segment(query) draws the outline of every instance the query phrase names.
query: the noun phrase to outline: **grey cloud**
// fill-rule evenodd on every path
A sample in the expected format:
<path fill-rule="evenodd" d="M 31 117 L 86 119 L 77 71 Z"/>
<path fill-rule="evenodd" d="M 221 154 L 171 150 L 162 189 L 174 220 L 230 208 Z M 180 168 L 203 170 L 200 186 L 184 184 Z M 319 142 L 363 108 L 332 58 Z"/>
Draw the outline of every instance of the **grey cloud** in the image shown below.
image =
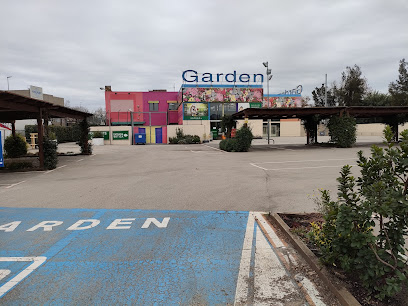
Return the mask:
<path fill-rule="evenodd" d="M 140 91 L 158 88 L 172 90 L 181 86 L 181 72 L 186 69 L 194 69 L 199 72 L 226 73 L 235 70 L 239 73 L 264 73 L 263 61 L 269 61 L 274 76 L 270 85 L 270 92 L 275 94 L 303 83 L 305 95 L 309 95 L 313 89 L 324 81 L 324 74 L 328 73 L 330 82 L 338 79 L 346 66 L 359 65 L 372 88 L 385 92 L 389 83 L 398 77 L 398 60 L 408 56 L 408 26 L 406 1 L 355 0 L 337 1 L 281 1 L 277 0 L 251 1 L 37 1 L 21 0 L 3 4 L 0 25 L 2 29 L 2 47 L 0 51 L 0 89 L 6 89 L 6 76 L 13 75 L 10 84 L 13 89 L 27 88 L 30 84 L 44 87 L 45 92 L 66 98 L 74 105 L 82 104 L 93 110 L 104 105 L 104 95 L 98 88 L 110 84 L 114 90 L 131 91 Z"/>

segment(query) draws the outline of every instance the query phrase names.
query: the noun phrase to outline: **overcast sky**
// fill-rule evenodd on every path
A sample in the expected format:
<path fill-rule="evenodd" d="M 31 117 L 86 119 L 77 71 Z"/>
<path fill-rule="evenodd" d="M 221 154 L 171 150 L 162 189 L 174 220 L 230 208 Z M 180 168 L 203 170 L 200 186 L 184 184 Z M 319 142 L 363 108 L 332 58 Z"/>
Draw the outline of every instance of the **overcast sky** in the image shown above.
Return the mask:
<path fill-rule="evenodd" d="M 387 93 L 389 82 L 397 80 L 399 60 L 408 57 L 408 0 L 316 0 L 302 1 L 298 0 L 232 1 L 222 0 L 190 1 L 178 0 L 89 1 L 27 0 L 9 1 L 3 0 L 1 5 L 0 90 L 7 90 L 7 76 L 11 76 L 9 89 L 25 89 L 32 85 L 43 87 L 43 92 L 68 99 L 72 106 L 82 105 L 91 110 L 104 106 L 104 94 L 99 88 L 110 84 L 113 91 L 144 91 L 155 89 L 179 90 L 182 83 L 181 73 L 186 69 L 214 73 L 265 73 L 262 61 L 269 61 L 273 76 L 270 86 L 270 93 L 277 93 L 303 85 L 303 95 L 311 95 L 311 91 L 322 84 L 327 72 L 329 83 L 339 79 L 346 66 L 359 65 L 371 88 Z"/>

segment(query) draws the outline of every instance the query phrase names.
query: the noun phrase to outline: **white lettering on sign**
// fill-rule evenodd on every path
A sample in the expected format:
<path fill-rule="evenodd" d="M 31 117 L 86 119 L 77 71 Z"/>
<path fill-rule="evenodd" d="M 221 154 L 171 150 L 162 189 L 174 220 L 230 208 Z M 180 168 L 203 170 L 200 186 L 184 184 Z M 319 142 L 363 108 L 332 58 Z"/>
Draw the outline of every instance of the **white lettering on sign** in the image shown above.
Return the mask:
<path fill-rule="evenodd" d="M 164 220 L 161 222 L 154 218 L 147 218 L 145 222 L 142 226 L 141 228 L 148 228 L 152 222 L 154 224 L 159 228 L 166 228 L 170 219 L 171 218 L 167 217 L 162 219 Z"/>
<path fill-rule="evenodd" d="M 87 219 L 85 220 L 80 220 L 75 223 L 66 229 L 67 230 L 84 230 L 92 228 L 96 226 L 100 223 L 100 220 L 94 219 Z M 89 223 L 89 222 L 92 224 L 84 226 L 81 227 L 81 225 L 85 223 Z"/>
<path fill-rule="evenodd" d="M 133 223 L 127 221 L 132 221 L 136 219 L 134 218 L 127 218 L 125 219 L 117 219 L 112 222 L 106 229 L 128 229 L 131 227 L 129 226 L 118 226 L 121 225 L 125 225 Z"/>
<path fill-rule="evenodd" d="M 64 222 L 60 221 L 43 221 L 31 228 L 26 231 L 33 231 L 39 228 L 44 228 L 44 231 L 52 231 L 52 229 L 54 226 L 58 226 L 62 224 Z"/>
<path fill-rule="evenodd" d="M 14 231 L 21 222 L 22 221 L 13 221 L 15 222 L 8 223 L 4 225 L 0 226 L 0 231 L 10 232 Z"/>
<path fill-rule="evenodd" d="M 100 224 L 100 220 L 96 219 L 82 219 L 77 221 L 65 230 L 87 230 L 95 227 Z M 136 220 L 136 218 L 125 218 L 121 219 L 116 219 L 112 222 L 109 225 L 106 229 L 110 230 L 113 229 L 130 229 L 131 227 L 132 221 Z M 64 221 L 43 221 L 25 231 L 31 232 L 41 228 L 45 231 L 52 231 L 54 227 L 61 225 Z M 141 228 L 145 229 L 149 228 L 152 223 L 158 228 L 167 228 L 170 218 L 171 217 L 164 217 L 162 221 L 160 221 L 155 218 L 146 218 Z M 9 232 L 13 232 L 23 221 L 14 221 L 0 226 L 0 231 Z"/>

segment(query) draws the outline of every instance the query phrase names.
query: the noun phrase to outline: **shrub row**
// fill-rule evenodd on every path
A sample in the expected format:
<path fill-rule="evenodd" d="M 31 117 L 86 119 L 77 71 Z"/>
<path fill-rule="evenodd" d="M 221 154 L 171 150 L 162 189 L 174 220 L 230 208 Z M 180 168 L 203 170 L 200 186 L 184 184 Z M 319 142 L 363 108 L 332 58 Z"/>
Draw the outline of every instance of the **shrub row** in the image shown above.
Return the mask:
<path fill-rule="evenodd" d="M 184 135 L 183 130 L 178 128 L 176 131 L 176 137 L 169 137 L 169 143 L 172 144 L 195 144 L 200 143 L 200 137 L 197 135 Z"/>
<path fill-rule="evenodd" d="M 49 126 L 49 131 L 50 135 L 51 133 L 55 134 L 56 140 L 57 138 L 58 143 L 71 142 L 75 142 L 79 140 L 81 133 L 79 124 L 76 124 L 72 126 Z M 26 125 L 25 128 L 25 136 L 28 142 L 30 142 L 30 134 L 33 133 L 38 133 L 38 126 L 36 125 Z"/>

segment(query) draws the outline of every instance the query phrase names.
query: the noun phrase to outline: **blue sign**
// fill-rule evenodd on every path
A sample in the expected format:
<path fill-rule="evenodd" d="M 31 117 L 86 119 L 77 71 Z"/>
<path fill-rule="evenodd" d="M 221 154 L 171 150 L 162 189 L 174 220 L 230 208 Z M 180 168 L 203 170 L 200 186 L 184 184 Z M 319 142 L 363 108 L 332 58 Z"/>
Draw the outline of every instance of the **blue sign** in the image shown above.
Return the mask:
<path fill-rule="evenodd" d="M 173 211 L 146 211 L 140 210 L 12 208 L 0 208 L 0 304 L 88 304 L 183 305 L 202 304 L 217 305 L 234 304 L 241 257 L 249 212 Z"/>
<path fill-rule="evenodd" d="M 254 83 L 259 82 L 263 83 L 263 78 L 264 78 L 263 74 L 255 74 L 251 75 L 246 73 L 238 75 L 236 71 L 232 73 L 228 73 L 224 75 L 223 73 L 211 74 L 213 73 L 203 73 L 200 78 L 198 73 L 194 70 L 185 70 L 182 74 L 183 81 L 191 83 L 194 82 L 200 82 L 207 83 L 220 82 L 224 81 L 229 83 L 233 83 L 240 82 L 247 83 L 251 82 L 251 76 Z"/>
<path fill-rule="evenodd" d="M 3 151 L 2 150 L 2 133 L 0 130 L 0 167 L 4 167 Z"/>

